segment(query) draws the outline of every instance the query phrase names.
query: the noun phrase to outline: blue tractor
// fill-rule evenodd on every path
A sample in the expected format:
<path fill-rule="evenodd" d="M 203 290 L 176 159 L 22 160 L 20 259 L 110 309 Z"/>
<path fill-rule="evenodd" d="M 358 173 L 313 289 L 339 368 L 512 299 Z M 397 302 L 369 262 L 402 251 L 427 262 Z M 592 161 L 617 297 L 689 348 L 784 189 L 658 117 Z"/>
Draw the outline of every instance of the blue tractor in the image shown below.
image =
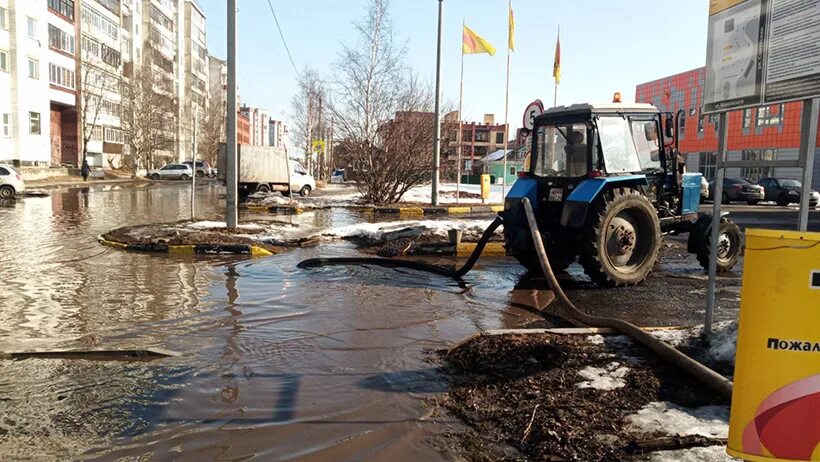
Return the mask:
<path fill-rule="evenodd" d="M 638 284 L 648 276 L 657 261 L 664 234 L 689 233 L 688 251 L 696 254 L 701 265 L 708 267 L 712 215 L 698 213 L 702 179 L 700 173 L 687 173 L 678 148 L 677 115 L 662 113 L 652 105 L 613 103 L 604 104 L 580 104 L 551 108 L 534 119 L 529 163 L 507 195 L 503 214 L 506 250 L 533 273 L 541 272 L 521 202 L 526 197 L 531 202 L 552 267 L 556 271 L 565 269 L 577 259 L 592 280 L 602 286 L 621 286 Z M 720 232 L 717 265 L 718 271 L 729 271 L 736 263 L 740 253 L 741 239 L 738 227 L 725 216 L 719 220 Z"/>

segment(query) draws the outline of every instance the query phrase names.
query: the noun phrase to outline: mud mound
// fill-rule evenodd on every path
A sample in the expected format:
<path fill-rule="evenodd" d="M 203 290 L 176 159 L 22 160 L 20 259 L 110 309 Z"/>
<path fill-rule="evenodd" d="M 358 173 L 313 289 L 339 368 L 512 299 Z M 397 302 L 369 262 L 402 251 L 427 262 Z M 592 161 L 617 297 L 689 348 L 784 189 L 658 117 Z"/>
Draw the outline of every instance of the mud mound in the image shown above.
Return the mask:
<path fill-rule="evenodd" d="M 634 435 L 629 429 L 628 417 L 651 402 L 668 401 L 685 406 L 701 406 L 721 401 L 718 396 L 686 376 L 658 361 L 651 353 L 634 352 L 638 357 L 626 361 L 615 356 L 606 345 L 589 343 L 585 336 L 542 335 L 479 336 L 451 350 L 440 352 L 450 379 L 450 389 L 444 405 L 473 430 L 459 436 L 466 457 L 472 460 L 511 460 L 628 461 L 641 459 L 641 442 L 656 435 Z M 591 370 L 608 371 L 617 360 L 622 367 L 619 376 L 623 383 L 613 389 L 579 388 L 585 376 L 582 372 Z M 694 437 L 684 445 L 711 444 Z"/>

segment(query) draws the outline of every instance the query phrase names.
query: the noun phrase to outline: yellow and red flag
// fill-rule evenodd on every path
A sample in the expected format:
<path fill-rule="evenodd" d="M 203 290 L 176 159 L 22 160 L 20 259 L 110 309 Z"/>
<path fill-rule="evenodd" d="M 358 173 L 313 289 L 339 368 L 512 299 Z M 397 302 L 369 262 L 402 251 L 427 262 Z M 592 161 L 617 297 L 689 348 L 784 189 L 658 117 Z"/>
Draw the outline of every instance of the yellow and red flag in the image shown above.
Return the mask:
<path fill-rule="evenodd" d="M 511 7 L 509 9 L 509 34 L 508 43 L 510 51 L 515 51 L 515 45 L 514 34 L 515 24 L 513 11 Z"/>
<path fill-rule="evenodd" d="M 553 76 L 555 79 L 555 83 L 558 84 L 560 83 L 561 72 L 560 65 L 561 58 L 560 47 L 560 32 L 559 32 L 556 43 L 554 59 Z"/>
<path fill-rule="evenodd" d="M 465 54 L 470 54 L 487 53 L 491 56 L 495 54 L 496 50 L 491 44 L 464 24 L 463 29 L 463 39 L 462 52 Z"/>

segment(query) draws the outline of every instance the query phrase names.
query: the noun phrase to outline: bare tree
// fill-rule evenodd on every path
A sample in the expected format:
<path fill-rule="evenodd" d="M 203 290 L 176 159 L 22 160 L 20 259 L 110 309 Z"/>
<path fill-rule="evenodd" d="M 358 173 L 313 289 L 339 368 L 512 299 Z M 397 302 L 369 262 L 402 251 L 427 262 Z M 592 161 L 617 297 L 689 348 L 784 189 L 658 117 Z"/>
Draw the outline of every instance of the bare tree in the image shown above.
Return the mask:
<path fill-rule="evenodd" d="M 199 158 L 207 162 L 211 165 L 216 165 L 219 145 L 226 142 L 226 108 L 222 101 L 217 98 L 213 98 L 210 102 L 209 106 L 200 119 L 197 135 L 197 154 Z"/>
<path fill-rule="evenodd" d="M 102 62 L 87 54 L 84 58 L 80 83 L 80 121 L 82 132 L 82 161 L 86 160 L 88 152 L 88 144 L 94 137 L 96 132 L 100 139 L 104 138 L 100 115 L 104 109 L 107 94 L 114 93 L 119 93 L 121 86 L 121 78 L 105 70 Z"/>
<path fill-rule="evenodd" d="M 148 66 L 135 68 L 130 78 L 123 83 L 123 109 L 122 126 L 126 145 L 129 152 L 128 160 L 135 173 L 142 166 L 149 168 L 155 167 L 154 156 L 159 152 L 172 149 L 174 144 L 174 135 L 176 104 L 172 97 L 163 93 L 163 89 L 167 87 L 159 76 L 155 75 Z"/>
<path fill-rule="evenodd" d="M 311 161 L 314 153 L 313 142 L 323 138 L 328 118 L 323 112 L 327 110 L 328 93 L 325 84 L 318 71 L 307 66 L 299 75 L 299 91 L 293 98 L 291 103 L 292 109 L 291 117 L 293 125 L 291 133 L 296 144 L 304 147 L 304 161 L 308 170 L 312 171 Z"/>
<path fill-rule="evenodd" d="M 379 204 L 397 202 L 411 188 L 428 180 L 431 172 L 434 134 L 433 91 L 429 85 L 421 83 L 405 64 L 405 48 L 397 44 L 389 14 L 389 0 L 370 0 L 365 17 L 354 25 L 359 37 L 356 46 L 344 46 L 336 65 L 333 108 L 339 138 L 344 140 L 342 152 L 348 164 L 358 178 L 358 187 L 367 201 Z"/>

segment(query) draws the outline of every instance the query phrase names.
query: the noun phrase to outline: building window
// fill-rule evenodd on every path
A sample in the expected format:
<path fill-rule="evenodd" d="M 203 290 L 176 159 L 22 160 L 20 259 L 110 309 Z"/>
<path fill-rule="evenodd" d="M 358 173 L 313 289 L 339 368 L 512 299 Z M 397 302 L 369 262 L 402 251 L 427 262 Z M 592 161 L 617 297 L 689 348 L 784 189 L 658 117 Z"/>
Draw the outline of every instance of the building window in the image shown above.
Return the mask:
<path fill-rule="evenodd" d="M 498 132 L 500 133 L 496 133 L 496 144 L 503 144 L 504 140 L 504 133 L 502 132 Z"/>
<path fill-rule="evenodd" d="M 52 10 L 65 17 L 71 20 L 75 19 L 74 18 L 74 0 L 48 0 L 48 7 Z"/>
<path fill-rule="evenodd" d="M 0 71 L 10 72 L 9 71 L 9 67 L 8 52 L 4 50 L 0 50 Z"/>
<path fill-rule="evenodd" d="M 751 182 L 756 183 L 762 178 L 775 176 L 774 167 L 745 167 L 741 169 L 741 177 L 746 179 Z M 749 160 L 776 160 L 777 156 L 777 149 L 764 149 L 762 150 L 744 150 L 742 153 L 742 160 L 746 161 Z"/>
<path fill-rule="evenodd" d="M 7 9 L 3 7 L 0 7 L 0 29 L 8 29 L 8 16 Z"/>
<path fill-rule="evenodd" d="M 516 174 L 516 170 L 515 166 L 511 166 L 509 169 L 509 175 L 515 176 L 514 175 Z"/>
<path fill-rule="evenodd" d="M 699 170 L 703 175 L 706 179 L 712 179 L 715 177 L 716 169 L 716 154 L 709 152 L 700 152 L 699 155 Z"/>
<path fill-rule="evenodd" d="M 752 115 L 752 110 L 750 109 L 744 109 L 742 113 L 742 127 L 743 129 L 747 129 L 751 127 Z"/>
<path fill-rule="evenodd" d="M 11 137 L 11 114 L 7 113 L 2 113 L 2 136 L 6 138 Z"/>
<path fill-rule="evenodd" d="M 75 72 L 49 62 L 49 82 L 54 85 L 73 90 L 76 88 L 76 81 Z"/>
<path fill-rule="evenodd" d="M 124 138 L 123 131 L 117 128 L 113 128 L 105 127 L 104 130 L 104 141 L 106 142 L 122 144 L 124 143 Z"/>
<path fill-rule="evenodd" d="M 41 117 L 40 113 L 34 112 L 29 112 L 29 117 L 30 131 L 29 129 L 30 134 L 37 134 L 37 135 L 41 134 Z"/>
<path fill-rule="evenodd" d="M 28 74 L 29 78 L 35 79 L 39 79 L 39 61 L 35 59 L 29 58 L 28 61 Z"/>
<path fill-rule="evenodd" d="M 49 25 L 49 46 L 54 49 L 65 52 L 74 56 L 75 50 L 75 40 L 74 36 L 50 24 Z"/>
<path fill-rule="evenodd" d="M 88 26 L 101 32 L 116 40 L 119 35 L 119 25 L 109 20 L 97 11 L 82 4 L 82 22 Z"/>
<path fill-rule="evenodd" d="M 33 39 L 37 39 L 37 21 L 31 17 L 27 17 L 27 33 L 28 37 Z"/>
<path fill-rule="evenodd" d="M 702 115 L 699 115 L 698 120 L 697 132 L 699 133 L 703 133 L 704 129 L 704 125 L 706 116 Z"/>
<path fill-rule="evenodd" d="M 684 111 L 680 113 L 678 132 L 681 137 L 684 133 L 686 121 L 686 111 Z"/>
<path fill-rule="evenodd" d="M 710 124 L 713 124 L 715 131 L 715 133 L 718 133 L 719 129 L 719 116 L 715 114 L 712 114 L 708 116 L 708 120 Z"/>
<path fill-rule="evenodd" d="M 783 123 L 784 109 L 784 104 L 771 105 L 773 106 L 762 107 L 757 109 L 757 117 L 756 126 L 759 127 L 780 125 Z"/>
<path fill-rule="evenodd" d="M 475 134 L 475 141 L 480 142 L 487 142 L 489 138 L 489 136 L 488 132 L 477 131 Z"/>

